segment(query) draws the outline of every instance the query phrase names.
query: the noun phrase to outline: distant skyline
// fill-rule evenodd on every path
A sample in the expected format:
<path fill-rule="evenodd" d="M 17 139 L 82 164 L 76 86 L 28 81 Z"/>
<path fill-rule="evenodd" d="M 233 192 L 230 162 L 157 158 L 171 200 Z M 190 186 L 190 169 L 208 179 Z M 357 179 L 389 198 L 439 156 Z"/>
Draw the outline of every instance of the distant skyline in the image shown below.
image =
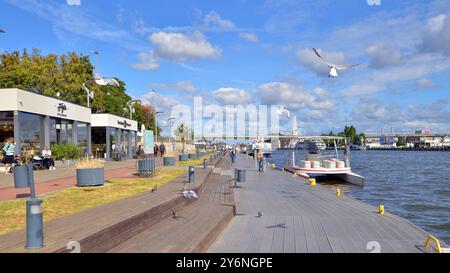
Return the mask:
<path fill-rule="evenodd" d="M 37 48 L 41 49 L 43 54 L 74 52 L 90 55 L 93 65 L 97 63 L 92 51 L 100 52 L 97 72 L 105 76 L 115 76 L 126 82 L 128 93 L 135 98 L 154 105 L 167 113 L 172 106 L 180 104 L 192 105 L 194 96 L 202 96 L 205 103 L 226 104 L 284 105 L 298 120 L 302 133 L 313 134 L 342 131 L 346 125 L 355 125 L 361 132 L 371 133 L 390 132 L 392 127 L 395 133 L 413 133 L 417 130 L 450 131 L 450 0 L 382 0 L 380 5 L 369 5 L 367 0 L 303 0 L 165 1 L 84 0 L 80 1 L 54 0 L 0 0 L 0 28 L 6 31 L 0 35 L 0 52 Z M 328 79 L 328 69 L 314 54 L 312 47 L 320 49 L 322 55 L 338 64 L 363 63 L 360 67 L 345 72 L 336 79 Z M 290 122 L 284 117 L 281 123 L 282 131 L 289 131 Z M 166 126 L 167 115 L 161 117 L 161 125 Z"/>

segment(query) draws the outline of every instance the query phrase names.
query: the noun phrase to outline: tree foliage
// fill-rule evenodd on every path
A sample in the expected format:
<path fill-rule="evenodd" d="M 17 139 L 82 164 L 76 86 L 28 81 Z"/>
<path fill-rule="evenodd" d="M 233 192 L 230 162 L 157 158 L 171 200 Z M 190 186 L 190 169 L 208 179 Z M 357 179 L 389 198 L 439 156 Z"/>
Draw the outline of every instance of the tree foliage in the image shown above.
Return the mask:
<path fill-rule="evenodd" d="M 85 91 L 82 87 L 83 83 L 94 78 L 94 69 L 89 56 L 72 52 L 60 55 L 50 54 L 45 56 L 37 49 L 33 49 L 30 54 L 25 48 L 22 52 L 17 51 L 0 54 L 0 88 L 17 88 L 55 97 L 58 92 L 60 93 L 60 99 L 64 100 L 85 106 L 87 105 L 87 96 Z M 126 83 L 117 78 L 115 78 L 120 84 L 119 88 L 108 86 L 100 86 L 93 84 L 89 84 L 88 88 L 95 93 L 94 99 L 90 101 L 93 113 L 108 113 L 120 116 L 128 117 L 128 113 L 127 102 L 131 100 L 131 96 L 126 93 Z M 140 128 L 142 123 L 150 130 L 154 130 L 155 126 L 154 117 L 154 107 L 150 105 L 135 105 L 136 111 L 133 116 L 137 119 Z"/>

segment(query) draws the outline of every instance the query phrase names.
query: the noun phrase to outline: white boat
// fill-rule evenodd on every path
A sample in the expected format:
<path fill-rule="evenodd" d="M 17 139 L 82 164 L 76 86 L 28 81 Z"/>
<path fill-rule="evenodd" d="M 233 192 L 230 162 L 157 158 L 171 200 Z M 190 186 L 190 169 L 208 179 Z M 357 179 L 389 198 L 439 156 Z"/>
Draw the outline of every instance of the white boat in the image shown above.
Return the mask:
<path fill-rule="evenodd" d="M 361 176 L 352 172 L 350 165 L 350 147 L 347 139 L 338 137 L 315 137 L 313 138 L 309 137 L 309 139 L 304 139 L 306 146 L 304 160 L 297 162 L 295 156 L 295 150 L 293 150 L 291 157 L 288 163 L 284 168 L 286 170 L 296 174 L 302 177 L 309 178 L 319 176 L 327 176 L 332 177 L 360 186 L 364 186 L 364 177 Z M 334 141 L 334 146 L 338 148 L 337 141 L 345 141 L 345 146 L 343 158 L 341 158 L 337 148 L 330 155 L 315 143 L 324 143 L 323 138 L 325 138 L 329 141 Z"/>
<path fill-rule="evenodd" d="M 253 156 L 255 150 L 261 149 L 262 150 L 265 157 L 269 157 L 271 155 L 272 151 L 272 145 L 271 143 L 261 142 L 256 142 L 248 145 L 246 150 L 248 155 Z"/>

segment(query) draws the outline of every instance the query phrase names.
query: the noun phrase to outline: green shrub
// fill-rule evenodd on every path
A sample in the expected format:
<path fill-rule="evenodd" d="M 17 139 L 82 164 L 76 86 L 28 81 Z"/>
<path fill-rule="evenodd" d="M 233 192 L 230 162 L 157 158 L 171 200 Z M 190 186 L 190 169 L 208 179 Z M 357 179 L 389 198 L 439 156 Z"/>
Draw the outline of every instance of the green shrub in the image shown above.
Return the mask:
<path fill-rule="evenodd" d="M 76 146 L 78 145 L 72 144 L 66 144 L 62 145 L 54 145 L 51 147 L 52 153 L 53 158 L 56 160 L 73 160 L 78 159 L 81 157 L 82 151 L 81 147 Z"/>

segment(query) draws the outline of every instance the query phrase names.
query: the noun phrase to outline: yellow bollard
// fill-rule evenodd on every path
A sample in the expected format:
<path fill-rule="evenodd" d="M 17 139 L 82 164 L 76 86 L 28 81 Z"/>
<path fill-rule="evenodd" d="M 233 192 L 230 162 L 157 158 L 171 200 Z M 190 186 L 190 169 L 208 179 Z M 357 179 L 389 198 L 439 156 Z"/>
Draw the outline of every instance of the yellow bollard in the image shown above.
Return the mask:
<path fill-rule="evenodd" d="M 272 168 L 275 169 L 276 167 L 276 165 L 274 164 L 272 164 Z"/>
<path fill-rule="evenodd" d="M 283 168 L 281 168 L 281 171 L 284 172 L 286 170 Z"/>
<path fill-rule="evenodd" d="M 384 205 L 380 205 L 379 208 L 379 213 L 380 215 L 384 215 L 385 213 L 385 209 Z"/>
<path fill-rule="evenodd" d="M 309 182 L 311 186 L 316 186 L 316 179 L 309 179 Z"/>
<path fill-rule="evenodd" d="M 341 189 L 337 188 L 336 190 L 336 194 L 337 196 L 341 196 Z"/>

